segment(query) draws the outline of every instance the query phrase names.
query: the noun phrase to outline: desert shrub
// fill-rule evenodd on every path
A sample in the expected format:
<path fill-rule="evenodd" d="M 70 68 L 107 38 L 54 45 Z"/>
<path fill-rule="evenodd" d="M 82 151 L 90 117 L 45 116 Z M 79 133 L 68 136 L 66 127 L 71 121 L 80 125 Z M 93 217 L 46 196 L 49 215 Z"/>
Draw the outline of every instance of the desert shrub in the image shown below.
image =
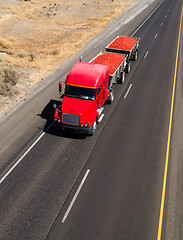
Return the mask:
<path fill-rule="evenodd" d="M 13 68 L 13 65 L 9 63 L 4 61 L 5 60 L 1 58 L 0 63 L 0 68 L 9 67 Z"/>
<path fill-rule="evenodd" d="M 55 49 L 51 51 L 50 50 L 49 55 L 59 55 L 60 53 L 61 52 L 57 49 Z"/>
<path fill-rule="evenodd" d="M 3 75 L 3 71 L 0 67 L 0 91 L 3 84 L 3 79 L 4 73 Z"/>
<path fill-rule="evenodd" d="M 0 57 L 0 63 L 4 63 L 4 61 L 2 57 Z"/>
<path fill-rule="evenodd" d="M 16 72 L 12 66 L 11 65 L 1 64 L 0 67 L 0 95 L 6 95 L 4 96 L 11 94 L 11 87 L 16 85 L 18 81 L 18 76 Z"/>
<path fill-rule="evenodd" d="M 2 67 L 2 69 L 4 73 L 4 82 L 6 83 L 10 83 L 12 85 L 16 85 L 18 81 L 18 77 L 16 73 L 16 72 L 12 66 L 6 66 Z"/>
<path fill-rule="evenodd" d="M 24 58 L 30 55 L 28 54 L 30 53 L 24 52 L 19 52 L 17 53 L 16 53 L 12 56 L 17 57 Z"/>

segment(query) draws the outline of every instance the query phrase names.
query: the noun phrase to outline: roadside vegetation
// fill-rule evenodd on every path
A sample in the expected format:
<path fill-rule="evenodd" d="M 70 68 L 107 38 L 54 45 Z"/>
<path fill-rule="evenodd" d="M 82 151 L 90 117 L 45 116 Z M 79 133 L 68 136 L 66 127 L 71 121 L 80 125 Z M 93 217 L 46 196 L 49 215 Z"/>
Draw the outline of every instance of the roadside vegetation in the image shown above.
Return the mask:
<path fill-rule="evenodd" d="M 2 57 L 0 59 L 0 95 L 9 96 L 11 96 L 13 92 L 12 89 L 12 87 L 16 85 L 18 81 L 18 76 L 16 72 L 16 71 L 12 65 L 7 62 L 4 61 Z"/>
<path fill-rule="evenodd" d="M 12 0 L 12 4 L 8 1 L 8 6 L 6 0 L 0 0 L 0 7 L 1 14 L 0 19 L 0 110 L 13 103 L 14 100 L 25 96 L 35 84 L 75 55 L 90 39 L 102 31 L 112 20 L 116 18 L 125 10 L 133 6 L 134 0 L 86 0 L 82 1 L 78 0 L 33 0 L 29 1 L 17 0 L 19 1 Z M 11 96 L 10 100 L 8 97 L 2 98 L 2 96 Z"/>

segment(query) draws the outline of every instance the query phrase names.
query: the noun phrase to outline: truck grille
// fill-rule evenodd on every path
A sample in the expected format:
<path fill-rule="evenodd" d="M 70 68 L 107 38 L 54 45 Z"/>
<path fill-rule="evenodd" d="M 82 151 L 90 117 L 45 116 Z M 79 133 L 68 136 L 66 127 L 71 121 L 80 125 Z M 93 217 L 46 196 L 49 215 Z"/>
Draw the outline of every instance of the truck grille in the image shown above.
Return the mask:
<path fill-rule="evenodd" d="M 80 116 L 68 114 L 63 114 L 62 121 L 63 123 L 68 124 L 79 126 L 80 124 Z"/>

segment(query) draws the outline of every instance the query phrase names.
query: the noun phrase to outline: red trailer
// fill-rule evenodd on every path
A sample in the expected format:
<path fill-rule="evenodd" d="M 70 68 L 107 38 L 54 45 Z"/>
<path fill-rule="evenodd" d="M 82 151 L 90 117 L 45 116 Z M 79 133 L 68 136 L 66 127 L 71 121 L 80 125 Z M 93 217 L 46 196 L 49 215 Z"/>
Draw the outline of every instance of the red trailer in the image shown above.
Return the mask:
<path fill-rule="evenodd" d="M 136 37 L 118 36 L 106 47 L 106 51 L 108 52 L 119 53 L 126 54 L 127 56 L 127 63 L 125 72 L 127 73 L 130 72 L 130 68 L 131 64 L 130 65 L 130 60 L 135 61 L 136 61 L 138 57 L 138 53 L 139 43 L 140 38 Z"/>
<path fill-rule="evenodd" d="M 110 53 L 105 51 L 101 51 L 97 56 L 92 59 L 93 62 L 97 64 L 107 65 L 109 68 L 109 85 L 111 88 L 114 83 L 118 83 L 120 84 L 124 82 L 125 78 L 125 71 L 127 63 L 127 55 L 125 54 Z"/>

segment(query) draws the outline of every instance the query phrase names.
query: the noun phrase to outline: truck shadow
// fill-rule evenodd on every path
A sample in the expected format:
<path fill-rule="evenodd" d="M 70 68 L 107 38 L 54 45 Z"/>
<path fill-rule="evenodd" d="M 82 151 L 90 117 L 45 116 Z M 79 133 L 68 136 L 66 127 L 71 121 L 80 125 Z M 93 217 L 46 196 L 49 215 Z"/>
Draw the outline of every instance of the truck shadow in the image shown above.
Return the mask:
<path fill-rule="evenodd" d="M 57 106 L 61 105 L 62 101 L 54 100 L 52 98 L 44 108 L 41 113 L 42 114 L 36 114 L 47 121 L 43 129 L 43 131 L 49 134 L 65 138 L 80 139 L 85 139 L 86 137 L 85 135 L 69 132 L 64 132 L 60 129 L 55 127 L 53 121 L 54 114 L 55 110 L 53 107 L 53 104 L 56 104 Z"/>

